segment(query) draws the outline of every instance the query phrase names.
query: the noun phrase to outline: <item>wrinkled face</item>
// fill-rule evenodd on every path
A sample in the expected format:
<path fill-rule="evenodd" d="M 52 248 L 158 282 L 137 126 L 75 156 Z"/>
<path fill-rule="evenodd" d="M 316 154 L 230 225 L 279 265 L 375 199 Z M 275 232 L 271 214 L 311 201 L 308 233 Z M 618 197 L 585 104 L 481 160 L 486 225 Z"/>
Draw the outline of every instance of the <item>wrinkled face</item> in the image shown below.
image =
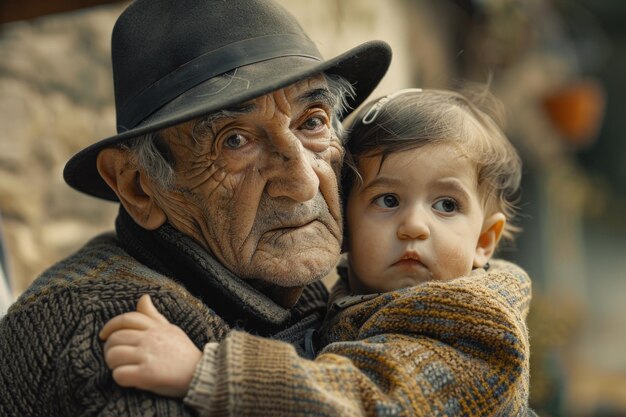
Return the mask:
<path fill-rule="evenodd" d="M 342 232 L 337 182 L 337 173 L 342 161 L 343 149 L 330 124 L 333 100 L 322 76 L 306 80 L 242 104 L 201 121 L 192 122 L 164 131 L 163 135 L 171 150 L 175 162 L 176 182 L 173 190 L 158 192 L 157 200 L 172 225 L 198 241 L 214 254 L 223 265 L 244 279 L 255 279 L 285 287 L 307 284 L 324 276 L 334 267 L 340 252 Z"/>
<path fill-rule="evenodd" d="M 347 201 L 347 219 L 350 268 L 350 283 L 352 288 L 363 293 L 389 291 L 433 280 L 445 280 L 465 275 L 471 272 L 484 218 L 484 214 L 477 187 L 477 176 L 473 164 L 449 145 L 431 145 L 422 148 L 393 153 L 387 156 L 381 166 L 381 156 L 362 158 L 358 165 L 363 178 L 363 185 L 356 184 Z"/>

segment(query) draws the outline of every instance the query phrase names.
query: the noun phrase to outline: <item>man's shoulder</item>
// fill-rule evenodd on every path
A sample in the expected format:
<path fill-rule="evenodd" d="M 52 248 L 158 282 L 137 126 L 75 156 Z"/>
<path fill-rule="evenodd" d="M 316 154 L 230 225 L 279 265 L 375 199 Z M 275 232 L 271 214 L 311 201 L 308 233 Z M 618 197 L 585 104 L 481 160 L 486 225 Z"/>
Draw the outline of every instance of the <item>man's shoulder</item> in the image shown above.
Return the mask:
<path fill-rule="evenodd" d="M 170 280 L 164 276 L 142 264 L 123 250 L 113 232 L 108 232 L 95 237 L 74 253 L 53 265 L 42 273 L 29 287 L 19 299 L 24 299 L 36 297 L 42 293 L 49 293 L 55 291 L 61 291 L 62 288 L 69 287 L 77 294 L 93 291 L 106 291 L 106 288 L 113 288 L 123 282 L 127 288 L 144 286 L 152 281 L 159 281 Z M 117 296 L 122 296 L 124 292 L 120 291 Z"/>
<path fill-rule="evenodd" d="M 20 382 L 6 393 L 43 392 L 40 402 L 49 408 L 52 396 L 60 396 L 73 407 L 91 407 L 95 404 L 102 404 L 104 394 L 116 390 L 102 354 L 103 344 L 97 335 L 106 322 L 117 315 L 134 310 L 139 296 L 150 293 L 157 308 L 172 322 L 180 326 L 199 347 L 210 341 L 221 340 L 228 330 L 224 321 L 176 283 L 142 265 L 123 251 L 112 234 L 96 237 L 76 253 L 58 263 L 43 273 L 38 282 L 19 298 L 0 321 L 0 359 L 0 386 L 12 375 L 20 375 Z M 71 397 L 73 393 L 81 391 L 82 395 Z"/>
<path fill-rule="evenodd" d="M 159 298 L 175 304 L 183 303 L 193 305 L 198 309 L 204 310 L 202 303 L 190 294 L 177 282 L 144 265 L 131 256 L 121 248 L 114 233 L 105 233 L 94 238 L 73 254 L 55 264 L 41 274 L 9 310 L 26 309 L 40 303 L 55 303 L 62 299 L 68 309 L 77 308 L 90 311 L 100 308 L 107 308 L 110 304 L 125 305 L 133 305 L 143 293 L 157 293 Z"/>
<path fill-rule="evenodd" d="M 63 321 L 66 327 L 76 327 L 89 326 L 89 320 L 97 320 L 100 326 L 116 315 L 135 310 L 138 299 L 144 294 L 150 294 L 155 304 L 168 319 L 184 328 L 187 322 L 205 330 L 210 328 L 217 338 L 227 326 L 224 321 L 198 299 L 192 295 L 179 283 L 145 266 L 128 254 L 120 247 L 114 234 L 108 232 L 93 239 L 75 253 L 57 263 L 44 272 L 18 299 L 9 309 L 6 318 L 20 321 L 36 312 L 38 325 L 44 325 L 48 321 L 56 322 Z M 198 325 L 204 321 L 206 325 Z"/>
<path fill-rule="evenodd" d="M 124 258 L 124 253 L 117 243 L 117 240 L 114 233 L 110 232 L 95 237 L 74 253 L 52 265 L 38 276 L 25 291 L 21 298 L 25 298 L 38 293 L 52 285 L 57 286 L 69 285 L 70 283 L 86 276 L 92 275 L 93 271 L 100 270 L 98 271 L 107 270 L 106 265 L 114 263 L 117 259 Z"/>

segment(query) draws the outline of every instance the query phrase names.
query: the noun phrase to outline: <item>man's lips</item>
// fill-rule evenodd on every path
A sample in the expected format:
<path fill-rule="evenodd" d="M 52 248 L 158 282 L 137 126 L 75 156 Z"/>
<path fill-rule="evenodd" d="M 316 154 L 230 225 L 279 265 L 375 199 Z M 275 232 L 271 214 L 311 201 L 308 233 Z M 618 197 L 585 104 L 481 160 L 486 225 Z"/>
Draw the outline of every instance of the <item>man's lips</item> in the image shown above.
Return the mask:
<path fill-rule="evenodd" d="M 287 232 L 305 227 L 319 220 L 319 219 L 315 218 L 296 222 L 291 222 L 284 224 L 278 225 L 268 230 L 267 232 L 275 232 L 279 231 L 283 232 Z"/>
<path fill-rule="evenodd" d="M 297 237 L 302 240 L 302 242 L 308 241 L 309 238 L 312 238 L 312 233 L 319 234 L 319 228 L 314 225 L 320 225 L 319 218 L 305 222 L 291 223 L 289 224 L 277 226 L 265 231 L 262 235 L 266 239 L 272 241 L 286 237 Z"/>

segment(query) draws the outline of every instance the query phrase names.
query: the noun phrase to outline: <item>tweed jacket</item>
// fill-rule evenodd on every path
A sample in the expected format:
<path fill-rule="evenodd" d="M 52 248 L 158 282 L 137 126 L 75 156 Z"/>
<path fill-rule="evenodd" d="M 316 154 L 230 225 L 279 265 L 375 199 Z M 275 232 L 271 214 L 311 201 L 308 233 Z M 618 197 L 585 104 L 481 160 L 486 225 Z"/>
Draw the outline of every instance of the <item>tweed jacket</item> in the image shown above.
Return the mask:
<path fill-rule="evenodd" d="M 234 331 L 220 344 L 208 344 L 185 402 L 196 409 L 200 415 L 347 416 L 534 416 L 528 407 L 529 347 L 525 320 L 531 295 L 531 283 L 525 272 L 510 263 L 496 261 L 492 272 L 480 272 L 448 282 L 435 282 L 370 297 L 359 303 L 344 303 L 348 291 L 346 281 L 339 281 L 333 292 L 329 319 L 324 328 L 326 345 L 314 361 L 302 359 L 286 344 Z"/>

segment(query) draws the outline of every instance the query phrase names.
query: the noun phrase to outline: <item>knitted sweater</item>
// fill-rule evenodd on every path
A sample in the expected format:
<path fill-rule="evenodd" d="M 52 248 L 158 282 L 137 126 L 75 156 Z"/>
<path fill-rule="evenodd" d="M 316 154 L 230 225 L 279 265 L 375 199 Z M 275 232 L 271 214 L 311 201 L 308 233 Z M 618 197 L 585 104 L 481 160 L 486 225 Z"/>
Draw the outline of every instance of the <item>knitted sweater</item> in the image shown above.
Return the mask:
<path fill-rule="evenodd" d="M 494 263 L 493 271 L 474 274 L 448 282 L 432 282 L 412 288 L 386 293 L 343 310 L 333 317 L 326 328 L 328 344 L 314 361 L 300 358 L 290 346 L 273 340 L 263 339 L 241 332 L 231 332 L 221 344 L 208 344 L 185 402 L 204 416 L 447 416 L 516 416 L 535 415 L 528 407 L 529 347 L 525 321 L 531 294 L 531 284 L 527 274 L 513 265 L 501 261 Z M 340 282 L 335 294 L 346 293 L 346 284 Z"/>
<path fill-rule="evenodd" d="M 150 294 L 157 308 L 173 323 L 181 327 L 200 349 L 207 343 L 222 340 L 231 328 L 237 328 L 293 343 L 292 348 L 301 351 L 300 346 L 305 330 L 321 320 L 328 294 L 320 283 L 306 287 L 297 305 L 291 310 L 284 309 L 225 269 L 199 246 L 169 226 L 165 226 L 154 232 L 134 230 L 123 212 L 118 219 L 118 236 L 107 234 L 93 240 L 77 253 L 43 273 L 9 310 L 0 322 L 0 417 L 109 416 L 185 416 L 194 414 L 180 399 L 168 399 L 147 392 L 123 388 L 115 384 L 104 360 L 103 345 L 97 335 L 106 322 L 116 315 L 134 310 L 141 294 Z M 193 295 L 180 284 L 191 280 L 202 285 L 204 291 L 194 291 Z M 190 291 L 198 286 L 190 283 L 185 285 Z M 154 269 L 169 270 L 167 275 Z"/>

